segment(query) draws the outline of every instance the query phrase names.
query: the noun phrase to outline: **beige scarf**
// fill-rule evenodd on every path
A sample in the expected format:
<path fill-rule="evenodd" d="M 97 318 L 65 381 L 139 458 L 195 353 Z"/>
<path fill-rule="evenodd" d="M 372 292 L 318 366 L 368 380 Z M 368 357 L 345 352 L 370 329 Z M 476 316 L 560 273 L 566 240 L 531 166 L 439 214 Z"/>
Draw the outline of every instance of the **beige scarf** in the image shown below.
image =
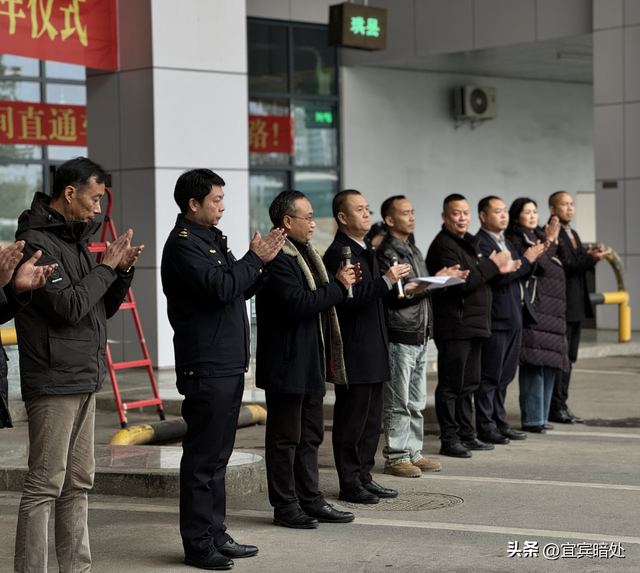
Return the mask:
<path fill-rule="evenodd" d="M 322 350 L 323 366 L 325 370 L 326 381 L 335 384 L 347 384 L 346 368 L 344 362 L 342 338 L 335 308 L 333 305 L 329 310 L 330 325 L 331 355 L 333 363 L 333 372 L 326 372 L 326 357 L 324 337 L 322 329 L 321 314 L 316 315 L 320 339 L 322 344 Z M 295 257 L 311 290 L 318 290 L 312 273 L 304 258 L 290 240 L 287 238 L 282 249 L 283 254 Z M 329 283 L 329 278 L 323 262 L 318 252 L 309 244 L 306 252 L 314 265 L 323 284 Z"/>

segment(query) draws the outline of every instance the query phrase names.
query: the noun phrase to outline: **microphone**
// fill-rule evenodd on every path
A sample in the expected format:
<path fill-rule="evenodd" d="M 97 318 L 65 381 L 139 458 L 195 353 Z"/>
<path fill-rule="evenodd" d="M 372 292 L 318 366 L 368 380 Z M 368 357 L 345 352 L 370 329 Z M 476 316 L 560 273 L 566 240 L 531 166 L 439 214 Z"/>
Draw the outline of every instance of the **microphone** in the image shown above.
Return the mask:
<path fill-rule="evenodd" d="M 342 246 L 342 256 L 344 266 L 351 264 L 351 250 L 349 246 Z M 349 286 L 348 291 L 347 298 L 353 298 L 353 291 L 352 286 Z"/>
<path fill-rule="evenodd" d="M 401 277 L 396 284 L 396 285 L 398 289 L 398 294 L 396 298 L 401 299 L 405 298 L 404 286 L 403 285 Z M 396 256 L 392 254 L 390 258 L 391 262 L 391 266 L 396 266 L 398 265 L 398 261 Z"/>

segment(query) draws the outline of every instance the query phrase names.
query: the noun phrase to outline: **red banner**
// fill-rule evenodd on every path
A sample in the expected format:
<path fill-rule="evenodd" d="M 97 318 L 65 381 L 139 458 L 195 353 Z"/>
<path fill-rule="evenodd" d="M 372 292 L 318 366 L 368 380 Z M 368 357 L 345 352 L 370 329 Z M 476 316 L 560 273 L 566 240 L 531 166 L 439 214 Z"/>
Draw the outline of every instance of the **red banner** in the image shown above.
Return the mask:
<path fill-rule="evenodd" d="M 9 54 L 81 65 L 88 67 L 111 70 L 118 70 L 116 0 L 0 0 L 0 54 Z"/>
<path fill-rule="evenodd" d="M 6 101 L 0 101 L 0 144 L 58 145 L 75 146 L 86 146 L 87 134 L 86 106 L 59 105 Z"/>
<path fill-rule="evenodd" d="M 249 115 L 249 152 L 264 153 L 276 152 L 294 154 L 294 141 L 293 122 L 290 116 L 253 116 Z"/>

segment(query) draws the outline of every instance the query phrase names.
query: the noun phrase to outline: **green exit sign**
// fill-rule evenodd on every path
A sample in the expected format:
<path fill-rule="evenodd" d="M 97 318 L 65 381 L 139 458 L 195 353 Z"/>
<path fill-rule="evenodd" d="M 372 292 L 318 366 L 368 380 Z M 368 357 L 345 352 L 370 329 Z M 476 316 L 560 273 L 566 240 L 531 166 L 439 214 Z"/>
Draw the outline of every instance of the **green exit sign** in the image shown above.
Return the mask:
<path fill-rule="evenodd" d="M 329 45 L 369 50 L 381 50 L 386 48 L 386 32 L 387 10 L 383 9 L 347 3 L 330 6 L 328 39 Z"/>

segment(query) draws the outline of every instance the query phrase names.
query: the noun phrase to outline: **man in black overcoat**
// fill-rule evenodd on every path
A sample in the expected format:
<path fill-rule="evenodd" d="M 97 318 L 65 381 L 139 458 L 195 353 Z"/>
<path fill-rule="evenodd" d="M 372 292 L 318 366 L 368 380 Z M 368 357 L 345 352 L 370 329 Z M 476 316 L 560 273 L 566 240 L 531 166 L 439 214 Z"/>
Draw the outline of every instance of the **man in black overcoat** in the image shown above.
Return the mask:
<path fill-rule="evenodd" d="M 506 239 L 504 233 L 510 220 L 506 204 L 498 197 L 490 196 L 480 200 L 478 208 L 481 228 L 476 235 L 480 251 L 486 259 L 494 252 L 508 251 L 513 259 L 521 262 L 520 268 L 512 273 L 498 275 L 489 281 L 492 291 L 491 318 L 491 335 L 483 340 L 481 356 L 481 382 L 474 394 L 477 438 L 484 442 L 495 444 L 507 444 L 512 440 L 524 440 L 528 436 L 524 433 L 513 430 L 506 419 L 505 402 L 508 385 L 513 381 L 518 366 L 522 336 L 523 319 L 526 315 L 528 323 L 535 320 L 535 315 L 528 292 L 522 280 L 531 273 L 533 262 L 546 250 L 543 243 L 530 247 L 521 258 L 514 246 Z"/>
<path fill-rule="evenodd" d="M 570 225 L 575 212 L 573 200 L 570 194 L 564 191 L 558 191 L 549 196 L 549 209 L 552 216 L 556 215 L 560 221 L 561 227 L 558 239 L 564 255 L 562 261 L 566 279 L 566 334 L 570 367 L 568 371 L 558 371 L 551 401 L 549 420 L 558 423 L 583 423 L 583 419 L 573 414 L 567 404 L 569 386 L 571 375 L 571 367 L 577 358 L 581 329 L 581 324 L 584 319 L 594 317 L 590 301 L 586 277 L 586 272 L 592 272 L 597 262 L 607 257 L 610 253 L 600 244 L 584 248 L 578 234 Z"/>
<path fill-rule="evenodd" d="M 272 262 L 270 279 L 256 297 L 257 331 L 256 386 L 265 390 L 267 417 L 265 456 L 270 504 L 274 507 L 274 524 L 299 529 L 317 528 L 318 522 L 346 523 L 354 520 L 354 514 L 336 510 L 326 502 L 318 484 L 318 450 L 324 436 L 323 403 L 326 381 L 343 385 L 347 383 L 340 329 L 334 307 L 343 301 L 356 279 L 355 265 L 341 266 L 335 276 L 328 274 L 319 254 L 309 243 L 315 227 L 312 206 L 300 191 L 282 191 L 268 208 L 273 227 L 285 229 L 287 236 L 284 246 Z"/>
<path fill-rule="evenodd" d="M 187 425 L 180 468 L 180 528 L 186 564 L 209 570 L 231 569 L 234 558 L 250 557 L 258 553 L 258 547 L 238 544 L 225 531 L 225 471 L 233 448 L 244 385 L 244 377 L 250 359 L 250 328 L 245 303 L 267 280 L 270 262 L 285 242 L 282 231 L 273 231 L 263 238 L 257 232 L 246 254 L 238 261 L 227 246 L 227 238 L 217 226 L 224 213 L 224 180 L 210 169 L 196 169 L 182 173 L 176 184 L 173 196 L 181 211 L 164 247 L 161 266 L 163 290 L 167 298 L 168 317 L 174 332 L 175 365 L 178 391 L 183 395 L 182 414 Z"/>
<path fill-rule="evenodd" d="M 405 264 L 390 267 L 385 275 L 381 275 L 374 249 L 365 237 L 371 226 L 369 206 L 365 198 L 357 190 L 345 190 L 336 195 L 333 202 L 333 213 L 339 229 L 323 259 L 329 273 L 337 273 L 343 258 L 343 248 L 350 248 L 352 264 L 359 264 L 362 280 L 353 287 L 353 298 L 347 298 L 337 309 L 343 343 L 348 386 L 336 385 L 332 436 L 335 462 L 340 482 L 340 500 L 369 504 L 378 503 L 380 497 L 397 497 L 397 491 L 381 486 L 373 480 L 370 472 L 374 465 L 382 419 L 383 383 L 390 381 L 388 341 L 381 298 L 390 291 L 400 278 L 408 274 L 410 266 Z"/>

